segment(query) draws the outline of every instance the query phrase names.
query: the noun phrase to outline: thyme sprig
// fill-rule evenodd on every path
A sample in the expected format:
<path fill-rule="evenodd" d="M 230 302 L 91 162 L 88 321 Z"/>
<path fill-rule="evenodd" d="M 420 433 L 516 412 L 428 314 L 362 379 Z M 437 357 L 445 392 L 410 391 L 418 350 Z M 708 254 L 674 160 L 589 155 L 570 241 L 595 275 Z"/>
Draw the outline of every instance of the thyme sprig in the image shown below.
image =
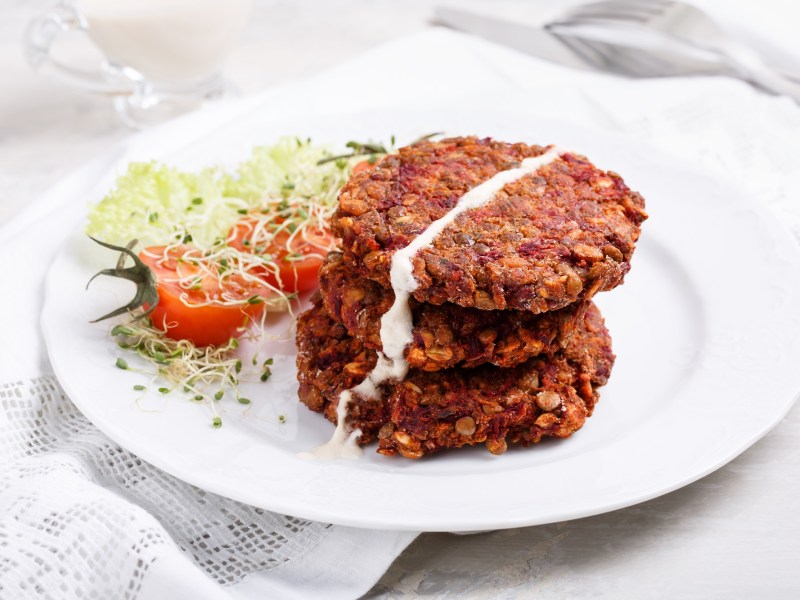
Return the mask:
<path fill-rule="evenodd" d="M 321 165 L 330 162 L 350 159 L 359 156 L 368 156 L 371 163 L 374 162 L 379 156 L 388 154 L 396 151 L 395 143 L 396 139 L 392 134 L 390 143 L 388 146 L 379 143 L 369 142 L 348 141 L 345 146 L 351 149 L 351 152 L 332 156 L 324 158 L 318 161 L 316 165 Z M 410 145 L 425 141 L 434 137 L 442 134 L 442 132 L 434 132 L 423 136 L 413 141 Z"/>
<path fill-rule="evenodd" d="M 318 161 L 316 165 L 322 165 L 331 162 L 348 159 L 359 156 L 367 156 L 384 155 L 390 153 L 384 145 L 370 142 L 365 143 L 354 141 L 348 141 L 345 146 L 351 148 L 351 152 L 332 156 L 324 158 Z"/>

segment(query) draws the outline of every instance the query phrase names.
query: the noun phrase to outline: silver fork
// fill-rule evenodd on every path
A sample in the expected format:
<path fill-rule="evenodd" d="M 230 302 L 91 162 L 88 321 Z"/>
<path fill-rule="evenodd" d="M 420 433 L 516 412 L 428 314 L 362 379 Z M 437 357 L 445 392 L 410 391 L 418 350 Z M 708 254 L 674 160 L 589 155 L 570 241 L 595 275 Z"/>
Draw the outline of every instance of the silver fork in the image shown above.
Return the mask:
<path fill-rule="evenodd" d="M 771 93 L 787 95 L 800 102 L 800 86 L 765 64 L 758 55 L 746 46 L 732 39 L 703 11 L 683 2 L 672 0 L 602 0 L 573 8 L 562 17 L 546 26 L 553 33 L 595 67 L 635 76 L 666 76 L 716 73 L 737 76 Z M 671 50 L 635 47 L 616 41 L 598 40 L 580 33 L 588 27 L 613 29 L 621 33 L 625 30 L 655 34 L 672 46 Z M 677 59 L 676 52 L 682 49 L 685 55 Z"/>

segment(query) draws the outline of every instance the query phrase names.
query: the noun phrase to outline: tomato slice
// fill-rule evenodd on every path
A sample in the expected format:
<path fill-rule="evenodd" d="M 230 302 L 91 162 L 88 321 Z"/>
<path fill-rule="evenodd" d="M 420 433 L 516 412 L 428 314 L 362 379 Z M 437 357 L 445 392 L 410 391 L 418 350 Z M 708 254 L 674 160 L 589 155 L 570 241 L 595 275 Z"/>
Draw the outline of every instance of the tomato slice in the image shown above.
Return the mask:
<path fill-rule="evenodd" d="M 249 299 L 258 296 L 264 299 L 271 293 L 269 287 L 259 282 L 252 282 L 236 272 L 222 279 L 214 266 L 195 260 L 202 257 L 202 251 L 188 246 L 175 246 L 166 250 L 164 246 L 152 246 L 144 249 L 138 256 L 152 270 L 156 278 L 159 301 L 150 316 L 155 327 L 163 329 L 168 337 L 178 340 L 183 339 L 189 340 L 198 346 L 219 345 L 226 343 L 231 337 L 240 337 L 244 332 L 248 319 L 258 319 L 265 309 L 264 302 L 247 303 Z"/>
<path fill-rule="evenodd" d="M 356 164 L 351 171 L 351 175 L 354 175 L 364 171 L 368 171 L 374 167 L 376 163 L 368 160 L 364 160 Z"/>
<path fill-rule="evenodd" d="M 278 218 L 267 224 L 256 216 L 248 216 L 239 221 L 228 234 L 227 241 L 230 246 L 242 252 L 248 252 L 271 256 L 278 273 L 266 266 L 263 270 L 263 278 L 267 283 L 287 293 L 310 291 L 318 287 L 318 272 L 326 254 L 334 245 L 334 237 L 327 225 L 323 227 L 314 225 L 294 234 L 286 228 L 280 228 L 283 224 Z"/>

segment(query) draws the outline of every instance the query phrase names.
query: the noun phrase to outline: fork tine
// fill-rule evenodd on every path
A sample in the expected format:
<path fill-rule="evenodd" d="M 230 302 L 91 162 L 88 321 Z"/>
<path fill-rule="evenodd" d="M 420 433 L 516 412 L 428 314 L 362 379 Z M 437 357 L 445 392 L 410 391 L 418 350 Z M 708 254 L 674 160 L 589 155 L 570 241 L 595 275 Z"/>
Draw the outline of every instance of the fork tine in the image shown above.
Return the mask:
<path fill-rule="evenodd" d="M 644 2 L 637 0 L 606 0 L 578 6 L 567 12 L 560 21 L 591 19 L 592 20 L 612 20 L 645 21 L 658 16 L 672 3 L 668 0 L 659 0 Z"/>
<path fill-rule="evenodd" d="M 617 71 L 630 76 L 645 77 L 664 76 L 666 65 L 648 53 L 633 51 L 608 44 L 608 60 L 613 63 Z"/>
<path fill-rule="evenodd" d="M 607 42 L 568 35 L 557 34 L 560 40 L 582 58 L 586 63 L 594 68 L 632 77 L 662 77 L 720 73 L 715 65 L 708 63 L 695 63 L 690 70 L 653 51 L 643 51 L 634 47 L 621 46 Z"/>
<path fill-rule="evenodd" d="M 589 42 L 585 39 L 571 36 L 559 36 L 560 41 L 566 45 L 584 60 L 589 65 L 596 69 L 601 70 L 607 69 L 611 66 L 608 59 L 607 55 L 602 52 L 596 45 Z"/>
<path fill-rule="evenodd" d="M 591 5 L 600 6 L 604 6 L 608 8 L 618 8 L 622 7 L 633 10 L 663 11 L 675 2 L 675 0 L 596 0 L 585 5 L 587 6 Z"/>
<path fill-rule="evenodd" d="M 563 41 L 575 51 L 580 53 L 587 61 L 591 60 L 595 66 L 599 66 L 608 71 L 631 77 L 658 77 L 667 75 L 669 70 L 668 65 L 658 58 L 647 53 L 637 52 L 629 48 L 621 47 L 600 41 L 581 38 L 570 38 L 566 39 L 562 37 Z"/>
<path fill-rule="evenodd" d="M 662 13 L 661 8 L 647 5 L 641 5 L 637 3 L 628 3 L 612 1 L 608 2 L 596 2 L 579 6 L 567 13 L 578 16 L 590 13 L 603 15 L 608 14 L 624 14 L 643 18 L 647 18 Z"/>
<path fill-rule="evenodd" d="M 595 0 L 595 3 L 624 4 L 630 5 L 634 4 L 644 8 L 646 7 L 654 9 L 658 8 L 663 10 L 666 7 L 674 3 L 676 0 Z"/>
<path fill-rule="evenodd" d="M 614 56 L 615 52 L 613 48 L 608 45 L 601 42 L 592 41 L 582 38 L 571 38 L 565 39 L 561 39 L 576 52 L 580 54 L 587 62 L 592 62 L 593 66 L 604 71 L 627 75 L 631 75 L 627 68 L 623 66 L 619 60 Z"/>
<path fill-rule="evenodd" d="M 567 13 L 561 18 L 552 22 L 553 24 L 566 25 L 572 25 L 590 21 L 627 21 L 639 23 L 647 21 L 652 15 L 640 15 L 622 12 L 613 12 L 606 10 L 598 10 L 594 11 L 588 10 L 582 10 L 572 13 Z"/>
<path fill-rule="evenodd" d="M 605 60 L 609 66 L 607 69 L 612 72 L 628 76 L 639 76 L 641 72 L 635 62 L 628 60 L 624 53 L 619 52 L 617 48 L 600 42 L 594 42 L 588 41 L 586 47 L 593 47 L 599 53 L 603 55 Z"/>

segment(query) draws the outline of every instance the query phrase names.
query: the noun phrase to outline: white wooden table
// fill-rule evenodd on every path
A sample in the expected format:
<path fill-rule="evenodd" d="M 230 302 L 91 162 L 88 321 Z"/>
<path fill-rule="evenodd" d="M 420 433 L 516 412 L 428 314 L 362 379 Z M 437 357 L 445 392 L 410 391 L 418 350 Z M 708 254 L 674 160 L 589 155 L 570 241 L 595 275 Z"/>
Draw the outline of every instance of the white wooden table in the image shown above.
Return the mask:
<path fill-rule="evenodd" d="M 799 598 L 800 589 L 800 407 L 795 407 L 776 429 L 739 458 L 697 483 L 652 501 L 612 513 L 570 522 L 467 536 L 425 534 L 412 544 L 366 597 L 373 598 L 567 598 Z M 66 88 L 31 71 L 23 60 L 19 42 L 27 19 L 50 2 L 11 0 L 0 7 L 0 71 L 3 83 L 0 98 L 0 222 L 5 221 L 63 175 L 131 133 L 118 123 L 106 101 Z M 257 1 L 253 18 L 229 63 L 227 74 L 246 94 L 319 71 L 386 40 L 427 27 L 434 0 L 391 0 L 271 1 Z M 513 8 L 521 2 L 505 1 L 497 4 Z"/>

